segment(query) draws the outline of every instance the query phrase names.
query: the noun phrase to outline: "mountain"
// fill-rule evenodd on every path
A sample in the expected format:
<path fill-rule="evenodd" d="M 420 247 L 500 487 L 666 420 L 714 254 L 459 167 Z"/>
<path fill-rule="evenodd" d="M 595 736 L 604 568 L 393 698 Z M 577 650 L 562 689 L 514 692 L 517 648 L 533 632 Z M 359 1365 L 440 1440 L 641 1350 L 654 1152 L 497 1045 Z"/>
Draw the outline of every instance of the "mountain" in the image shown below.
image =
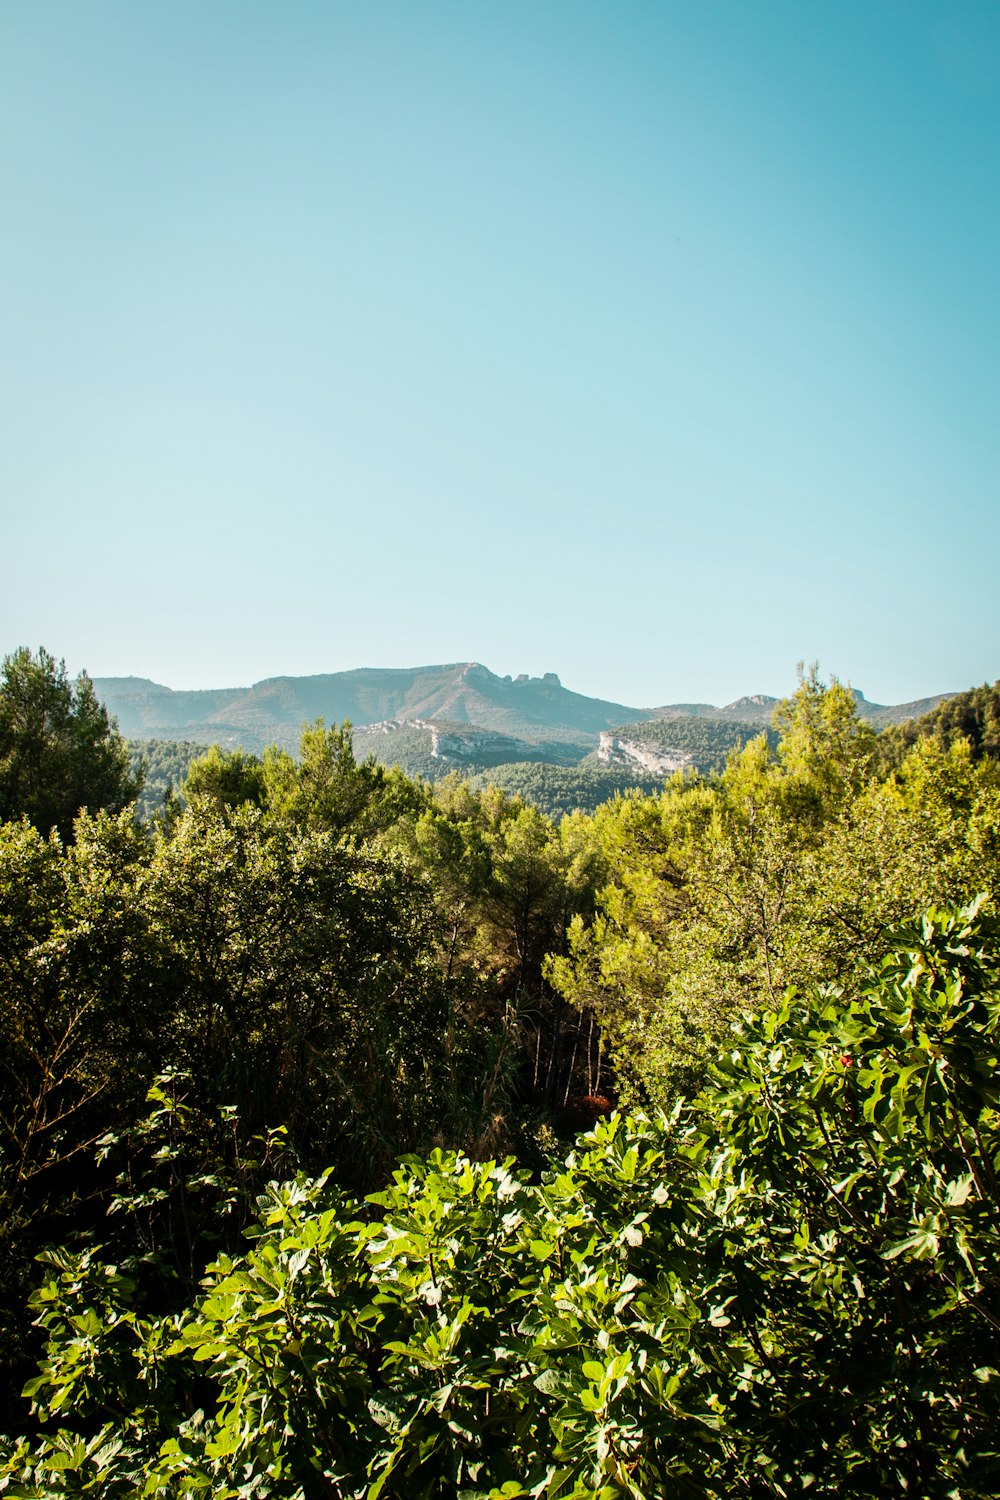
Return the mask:
<path fill-rule="evenodd" d="M 658 777 L 687 766 L 708 770 L 722 764 L 730 747 L 769 727 L 778 699 L 762 694 L 745 696 L 720 708 L 706 703 L 666 704 L 656 708 L 640 708 L 578 694 L 564 687 L 555 673 L 499 677 L 477 661 L 403 669 L 362 669 L 303 677 L 279 676 L 245 687 L 179 692 L 140 677 L 94 679 L 95 692 L 116 717 L 123 734 L 138 741 L 165 740 L 239 747 L 258 752 L 273 742 L 296 750 L 302 725 L 321 716 L 330 724 L 352 721 L 357 752 L 426 776 L 439 776 L 454 768 L 470 773 L 534 763 L 571 768 L 587 756 L 586 777 Z M 854 689 L 859 714 L 878 728 L 921 716 L 951 695 L 944 694 L 895 707 L 870 703 Z"/>
<path fill-rule="evenodd" d="M 743 697 L 723 707 L 702 703 L 665 705 L 648 710 L 646 718 L 657 720 L 687 719 L 691 718 L 708 719 L 720 719 L 731 722 L 758 724 L 763 727 L 770 724 L 774 708 L 779 704 L 779 698 L 758 694 Z"/>
<path fill-rule="evenodd" d="M 874 730 L 881 730 L 893 725 L 899 725 L 923 717 L 956 695 L 951 693 L 940 694 L 915 700 L 899 705 L 890 706 L 868 703 L 858 691 L 854 690 L 858 706 L 859 716 L 869 722 Z"/>
<path fill-rule="evenodd" d="M 781 700 L 768 695 L 757 694 L 742 697 L 722 707 L 701 703 L 665 705 L 648 710 L 644 717 L 655 720 L 670 720 L 696 718 L 704 720 L 716 720 L 757 725 L 762 728 L 770 726 L 774 710 Z M 898 705 L 885 705 L 869 702 L 859 689 L 849 688 L 856 702 L 859 717 L 867 721 L 876 729 L 921 717 L 955 694 L 945 693 Z"/>
<path fill-rule="evenodd" d="M 156 767 L 176 783 L 197 747 L 216 743 L 260 753 L 271 743 L 296 751 L 302 725 L 321 717 L 329 724 L 352 721 L 355 753 L 434 781 L 454 770 L 480 784 L 498 784 L 555 814 L 577 807 L 591 809 L 615 791 L 633 786 L 649 790 L 676 770 L 712 771 L 722 767 L 730 750 L 755 734 L 768 731 L 778 699 L 764 694 L 746 695 L 722 707 L 700 702 L 637 708 L 572 692 L 553 673 L 500 677 L 478 662 L 469 662 L 404 669 L 362 669 L 303 677 L 273 677 L 247 687 L 179 692 L 141 677 L 94 678 L 95 691 L 147 762 L 152 793 L 163 796 Z M 872 704 L 854 689 L 859 714 L 877 729 L 917 719 L 955 695 L 943 694 L 895 706 Z"/>
<path fill-rule="evenodd" d="M 499 677 L 477 662 L 408 669 L 357 669 L 341 673 L 267 679 L 250 687 L 190 692 L 175 691 L 142 678 L 97 678 L 94 690 L 118 720 L 122 733 L 135 738 L 178 738 L 258 749 L 271 742 L 296 747 L 302 723 L 322 716 L 329 723 L 350 720 L 354 725 L 417 720 L 466 724 L 528 741 L 556 741 L 591 748 L 602 729 L 650 717 L 645 710 L 581 695 L 564 688 L 554 672 L 540 677 Z"/>

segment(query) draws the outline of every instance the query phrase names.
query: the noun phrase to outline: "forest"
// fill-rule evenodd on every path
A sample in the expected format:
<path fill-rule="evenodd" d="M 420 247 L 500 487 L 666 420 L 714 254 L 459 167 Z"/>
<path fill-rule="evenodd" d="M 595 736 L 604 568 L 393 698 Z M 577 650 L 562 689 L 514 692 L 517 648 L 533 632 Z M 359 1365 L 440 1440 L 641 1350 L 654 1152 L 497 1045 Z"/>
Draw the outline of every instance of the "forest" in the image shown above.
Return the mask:
<path fill-rule="evenodd" d="M 1000 686 L 970 689 L 916 722 L 875 733 L 847 689 L 809 669 L 764 732 L 731 751 L 723 766 L 552 817 L 511 791 L 449 776 L 435 784 L 355 756 L 349 725 L 305 724 L 298 753 L 209 749 L 188 755 L 179 788 L 163 750 L 160 795 L 141 803 L 143 770 L 83 675 L 73 681 L 49 654 L 22 649 L 4 659 L 0 691 L 0 1495 L 484 1500 L 830 1496 L 989 1497 L 1000 1493 L 1000 928 Z"/>

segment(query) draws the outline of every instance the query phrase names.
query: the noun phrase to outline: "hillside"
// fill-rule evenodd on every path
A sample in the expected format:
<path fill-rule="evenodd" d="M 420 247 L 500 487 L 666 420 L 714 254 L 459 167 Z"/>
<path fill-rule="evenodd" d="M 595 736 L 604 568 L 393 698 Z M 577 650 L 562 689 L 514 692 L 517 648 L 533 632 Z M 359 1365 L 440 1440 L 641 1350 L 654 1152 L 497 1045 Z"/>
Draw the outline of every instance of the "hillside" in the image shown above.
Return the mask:
<path fill-rule="evenodd" d="M 186 776 L 192 760 L 205 752 L 205 746 L 195 742 L 152 739 L 139 740 L 134 738 L 129 740 L 131 771 L 142 773 L 143 783 L 138 802 L 138 810 L 141 817 L 149 819 L 163 808 L 168 791 L 176 791 Z"/>
<path fill-rule="evenodd" d="M 931 738 L 945 751 L 958 739 L 967 740 L 972 759 L 1000 759 L 1000 681 L 992 686 L 988 684 L 939 700 L 928 700 L 936 704 L 929 713 L 921 710 L 920 716 L 903 721 L 896 721 L 884 737 L 887 752 L 897 764 L 919 738 Z"/>
<path fill-rule="evenodd" d="M 359 725 L 352 730 L 355 755 L 361 760 L 370 755 L 385 766 L 399 765 L 407 774 L 436 779 L 453 769 L 466 774 L 489 768 L 523 762 L 542 762 L 554 766 L 573 766 L 587 753 L 586 746 L 573 741 L 544 739 L 528 740 L 470 724 L 440 719 L 392 719 L 371 725 Z"/>
<path fill-rule="evenodd" d="M 628 771 L 635 776 L 661 778 L 689 769 L 705 773 L 722 768 L 730 751 L 762 731 L 775 743 L 775 731 L 748 719 L 743 721 L 698 715 L 659 718 L 648 722 L 621 726 L 601 733 L 598 747 L 581 763 L 584 768 L 616 768 L 619 772 Z"/>
<path fill-rule="evenodd" d="M 213 743 L 260 754 L 271 743 L 296 752 L 302 725 L 321 717 L 329 724 L 352 722 L 356 755 L 435 781 L 452 772 L 503 786 L 552 812 L 593 807 L 616 791 L 632 786 L 650 789 L 678 770 L 719 771 L 732 747 L 769 728 L 778 699 L 764 694 L 746 695 L 720 708 L 700 701 L 641 708 L 579 694 L 564 687 L 555 673 L 500 677 L 478 662 L 466 662 L 405 669 L 365 669 L 303 677 L 280 676 L 243 688 L 177 691 L 141 677 L 94 678 L 94 688 L 121 728 L 150 761 L 144 811 L 161 804 L 167 783 L 178 783 L 193 753 Z M 895 706 L 872 703 L 854 689 L 859 715 L 878 730 L 919 720 L 954 696 L 946 693 Z"/>
<path fill-rule="evenodd" d="M 765 726 L 770 725 L 772 713 L 781 700 L 770 695 L 756 694 L 742 697 L 723 707 L 702 703 L 667 704 L 650 710 L 646 717 L 657 720 L 695 719 L 706 720 L 720 720 Z"/>
<path fill-rule="evenodd" d="M 553 817 L 575 810 L 592 811 L 603 801 L 632 787 L 651 792 L 677 771 L 715 772 L 722 769 L 730 752 L 763 731 L 774 746 L 778 735 L 760 716 L 775 701 L 759 695 L 728 705 L 729 711 L 745 717 L 727 717 L 709 705 L 667 705 L 656 718 L 623 723 L 599 732 L 594 750 L 569 740 L 523 739 L 459 721 L 396 718 L 353 727 L 353 745 L 358 760 L 372 757 L 379 763 L 434 782 L 455 771 L 477 787 L 496 785 L 511 795 L 519 795 Z M 919 737 L 932 735 L 945 747 L 959 734 L 970 739 L 974 757 L 997 754 L 1000 688 L 983 688 L 892 707 L 871 704 L 855 691 L 860 715 L 881 733 L 882 757 L 894 764 Z M 198 743 L 132 737 L 133 766 L 146 765 L 146 782 L 140 804 L 144 816 L 161 807 L 167 786 L 179 787 L 191 759 L 210 741 L 206 732 Z M 263 737 L 242 734 L 233 742 L 252 750 L 261 750 Z M 914 717 L 928 703 L 936 705 L 930 712 Z M 283 741 L 294 749 L 297 741 L 291 734 Z"/>
<path fill-rule="evenodd" d="M 901 704 L 891 706 L 869 703 L 859 691 L 853 690 L 857 703 L 859 716 L 877 730 L 882 730 L 894 725 L 903 724 L 927 715 L 955 695 L 951 693 L 938 694 Z"/>
<path fill-rule="evenodd" d="M 631 767 L 593 764 L 593 756 L 575 766 L 555 765 L 538 761 L 504 764 L 472 774 L 469 778 L 472 787 L 479 790 L 496 785 L 509 796 L 518 796 L 557 821 L 565 814 L 577 811 L 592 813 L 603 803 L 622 793 L 635 789 L 647 793 L 659 792 L 663 783 L 663 777 L 648 775 Z"/>

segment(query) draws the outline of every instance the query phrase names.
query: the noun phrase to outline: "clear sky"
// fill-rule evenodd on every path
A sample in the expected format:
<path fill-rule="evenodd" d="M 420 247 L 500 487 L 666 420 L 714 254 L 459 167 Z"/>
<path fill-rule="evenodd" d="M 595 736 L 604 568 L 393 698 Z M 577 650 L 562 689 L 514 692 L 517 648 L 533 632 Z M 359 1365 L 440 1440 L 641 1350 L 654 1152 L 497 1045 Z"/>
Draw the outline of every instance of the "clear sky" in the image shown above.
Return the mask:
<path fill-rule="evenodd" d="M 5 0 L 0 7 L 0 501 L 3 509 L 0 650 L 39 644 L 93 675 L 141 674 L 176 687 L 243 685 L 270 675 L 479 659 L 499 673 L 558 671 L 567 687 L 637 705 L 790 690 L 801 657 L 887 703 L 1000 677 L 1000 5 L 993 0 L 503 0 Z"/>

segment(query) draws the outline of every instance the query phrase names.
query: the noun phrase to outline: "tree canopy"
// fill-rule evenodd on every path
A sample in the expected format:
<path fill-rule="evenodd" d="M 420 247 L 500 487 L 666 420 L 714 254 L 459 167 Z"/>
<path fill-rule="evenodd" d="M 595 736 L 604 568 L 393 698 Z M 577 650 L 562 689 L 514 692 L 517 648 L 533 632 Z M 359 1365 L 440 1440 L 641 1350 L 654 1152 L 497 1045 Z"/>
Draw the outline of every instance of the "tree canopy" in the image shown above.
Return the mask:
<path fill-rule="evenodd" d="M 24 647 L 4 658 L 0 674 L 0 820 L 26 816 L 45 833 L 55 827 L 64 839 L 71 839 L 73 821 L 82 808 L 118 812 L 135 799 L 141 787 L 141 774 L 132 772 L 128 747 L 117 732 L 117 727 L 95 695 L 91 681 L 83 672 L 71 683 L 65 667 L 41 648 L 35 653 Z"/>

